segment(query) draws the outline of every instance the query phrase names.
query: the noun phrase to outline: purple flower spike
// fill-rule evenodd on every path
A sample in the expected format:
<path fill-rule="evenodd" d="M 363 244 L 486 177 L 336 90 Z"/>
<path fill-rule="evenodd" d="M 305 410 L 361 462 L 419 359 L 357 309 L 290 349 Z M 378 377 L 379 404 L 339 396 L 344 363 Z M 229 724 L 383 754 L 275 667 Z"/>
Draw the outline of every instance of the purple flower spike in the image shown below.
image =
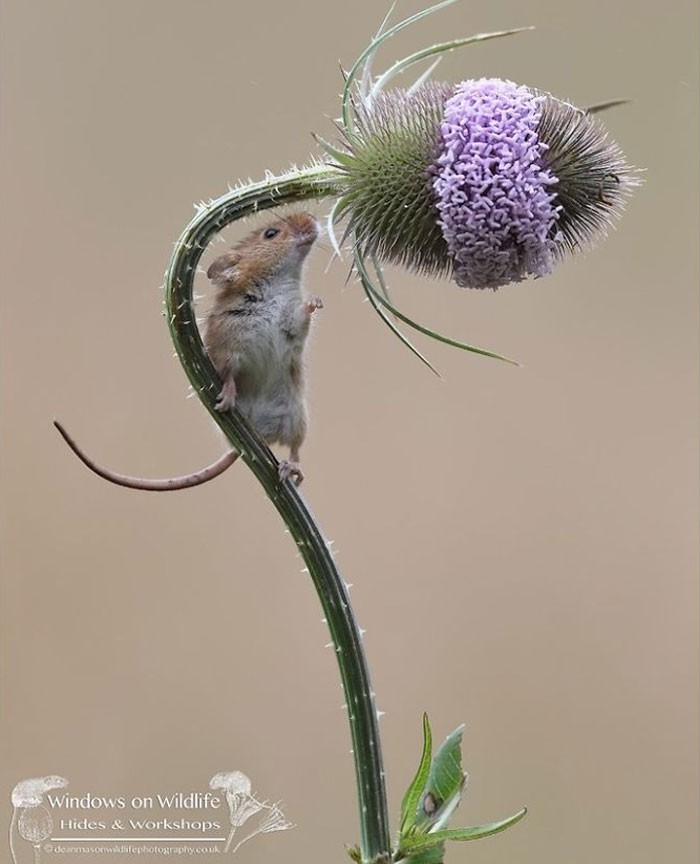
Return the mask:
<path fill-rule="evenodd" d="M 521 281 L 529 275 L 541 276 L 550 272 L 556 259 L 557 223 L 561 206 L 556 205 L 554 187 L 558 181 L 542 163 L 547 146 L 537 135 L 544 98 L 525 87 L 500 79 L 482 79 L 460 83 L 444 105 L 444 118 L 441 124 L 441 151 L 436 161 L 433 183 L 440 226 L 452 260 L 454 277 L 458 285 L 479 288 L 496 288 L 506 283 Z"/>

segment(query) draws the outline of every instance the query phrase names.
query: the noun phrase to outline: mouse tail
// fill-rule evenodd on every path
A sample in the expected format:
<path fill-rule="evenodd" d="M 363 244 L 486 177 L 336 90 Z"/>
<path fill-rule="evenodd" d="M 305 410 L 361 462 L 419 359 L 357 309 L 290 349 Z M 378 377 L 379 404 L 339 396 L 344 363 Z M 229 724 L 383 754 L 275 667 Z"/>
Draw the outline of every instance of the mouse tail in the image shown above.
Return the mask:
<path fill-rule="evenodd" d="M 236 460 L 239 454 L 233 450 L 226 453 L 213 463 L 206 467 L 190 474 L 172 478 L 154 479 L 134 477 L 114 472 L 99 465 L 84 453 L 59 421 L 54 420 L 54 425 L 74 454 L 91 470 L 103 479 L 120 486 L 147 491 L 173 491 L 201 485 L 217 477 L 230 467 Z"/>

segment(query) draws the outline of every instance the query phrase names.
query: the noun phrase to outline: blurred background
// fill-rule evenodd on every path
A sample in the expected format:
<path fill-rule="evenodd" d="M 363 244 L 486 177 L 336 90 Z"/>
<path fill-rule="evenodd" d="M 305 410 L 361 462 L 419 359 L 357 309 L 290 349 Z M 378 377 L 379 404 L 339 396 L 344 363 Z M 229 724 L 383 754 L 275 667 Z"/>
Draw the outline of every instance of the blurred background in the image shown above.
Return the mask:
<path fill-rule="evenodd" d="M 465 721 L 463 760 L 471 779 L 456 824 L 480 824 L 529 806 L 527 819 L 504 835 L 447 850 L 449 862 L 690 864 L 698 855 L 697 336 L 698 332 L 697 3 L 499 1 L 456 4 L 393 39 L 378 59 L 378 70 L 422 46 L 475 32 L 532 24 L 536 31 L 467 48 L 443 60 L 436 78 L 508 77 L 586 105 L 622 96 L 634 101 L 605 115 L 606 126 L 646 177 L 618 228 L 598 249 L 561 266 L 549 278 L 492 292 L 471 292 L 388 269 L 394 298 L 407 313 L 441 331 L 519 359 L 520 368 L 420 341 L 443 378 L 432 375 L 382 326 L 325 241 L 312 255 L 307 287 L 324 298 L 311 348 L 312 429 L 303 452 L 306 498 L 335 547 L 362 627 L 379 705 L 392 818 L 419 759 L 421 713 L 428 710 L 437 740 Z M 173 243 L 193 214 L 193 202 L 223 193 L 228 183 L 303 163 L 316 151 L 310 132 L 332 138 L 342 75 L 376 30 L 387 8 L 370 0 L 266 4 L 164 0 L 6 0 L 2 5 L 2 436 L 3 643 L 0 813 L 10 819 L 10 790 L 20 779 L 52 773 L 66 776 L 73 794 L 137 795 L 204 789 L 216 771 L 242 769 L 261 797 L 282 801 L 295 830 L 256 838 L 236 855 L 247 862 L 345 860 L 344 844 L 358 841 L 353 765 L 339 677 L 314 591 L 274 510 L 243 465 L 201 489 L 159 497 L 120 489 L 100 481 L 75 461 L 50 424 L 59 416 L 93 456 L 117 470 L 156 477 L 182 473 L 210 462 L 223 448 L 205 411 L 191 398 L 161 315 L 161 281 Z M 424 0 L 401 0 L 394 20 L 421 9 Z"/>

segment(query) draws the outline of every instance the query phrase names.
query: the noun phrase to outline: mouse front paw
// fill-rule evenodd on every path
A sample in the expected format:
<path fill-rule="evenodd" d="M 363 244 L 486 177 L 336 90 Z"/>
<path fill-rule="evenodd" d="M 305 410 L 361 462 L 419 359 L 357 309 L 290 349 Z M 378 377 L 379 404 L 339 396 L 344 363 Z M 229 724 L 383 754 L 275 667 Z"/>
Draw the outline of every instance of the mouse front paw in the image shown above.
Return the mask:
<path fill-rule="evenodd" d="M 299 462 L 284 460 L 279 463 L 278 474 L 281 482 L 291 478 L 295 485 L 298 486 L 302 483 L 304 476 Z"/>
<path fill-rule="evenodd" d="M 309 315 L 311 315 L 317 310 L 323 308 L 323 303 L 322 299 L 318 296 L 311 296 L 306 301 L 306 309 Z"/>

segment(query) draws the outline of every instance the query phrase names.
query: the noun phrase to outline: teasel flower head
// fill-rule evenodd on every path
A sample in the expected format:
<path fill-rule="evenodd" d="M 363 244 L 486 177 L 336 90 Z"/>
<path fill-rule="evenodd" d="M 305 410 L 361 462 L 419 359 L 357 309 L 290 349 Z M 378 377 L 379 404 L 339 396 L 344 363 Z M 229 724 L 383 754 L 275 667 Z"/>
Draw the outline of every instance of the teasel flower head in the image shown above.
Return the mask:
<path fill-rule="evenodd" d="M 350 239 L 354 267 L 374 306 L 395 315 L 383 281 L 382 263 L 400 264 L 422 275 L 447 277 L 464 287 L 493 289 L 550 273 L 555 264 L 579 248 L 592 246 L 615 221 L 638 177 L 595 114 L 616 102 L 584 110 L 545 92 L 499 79 L 467 80 L 455 85 L 428 81 L 435 64 L 409 89 L 387 88 L 389 83 L 413 64 L 468 44 L 520 32 L 515 30 L 473 36 L 427 48 L 397 62 L 374 80 L 370 69 L 377 49 L 400 29 L 448 4 L 447 0 L 379 33 L 346 76 L 339 144 L 322 143 L 337 170 L 343 174 L 342 189 L 329 220 L 331 236 L 344 217 L 344 239 Z"/>
<path fill-rule="evenodd" d="M 346 191 L 340 198 L 333 218 L 348 216 L 347 233 L 363 257 L 404 265 L 422 274 L 447 276 L 465 287 L 493 288 L 550 272 L 556 262 L 577 248 L 595 243 L 619 213 L 637 177 L 595 116 L 551 95 L 501 79 L 478 79 L 455 85 L 425 82 L 409 90 L 364 90 L 353 96 L 351 120 L 344 126 L 342 147 L 332 150 L 338 165 L 346 174 Z"/>

